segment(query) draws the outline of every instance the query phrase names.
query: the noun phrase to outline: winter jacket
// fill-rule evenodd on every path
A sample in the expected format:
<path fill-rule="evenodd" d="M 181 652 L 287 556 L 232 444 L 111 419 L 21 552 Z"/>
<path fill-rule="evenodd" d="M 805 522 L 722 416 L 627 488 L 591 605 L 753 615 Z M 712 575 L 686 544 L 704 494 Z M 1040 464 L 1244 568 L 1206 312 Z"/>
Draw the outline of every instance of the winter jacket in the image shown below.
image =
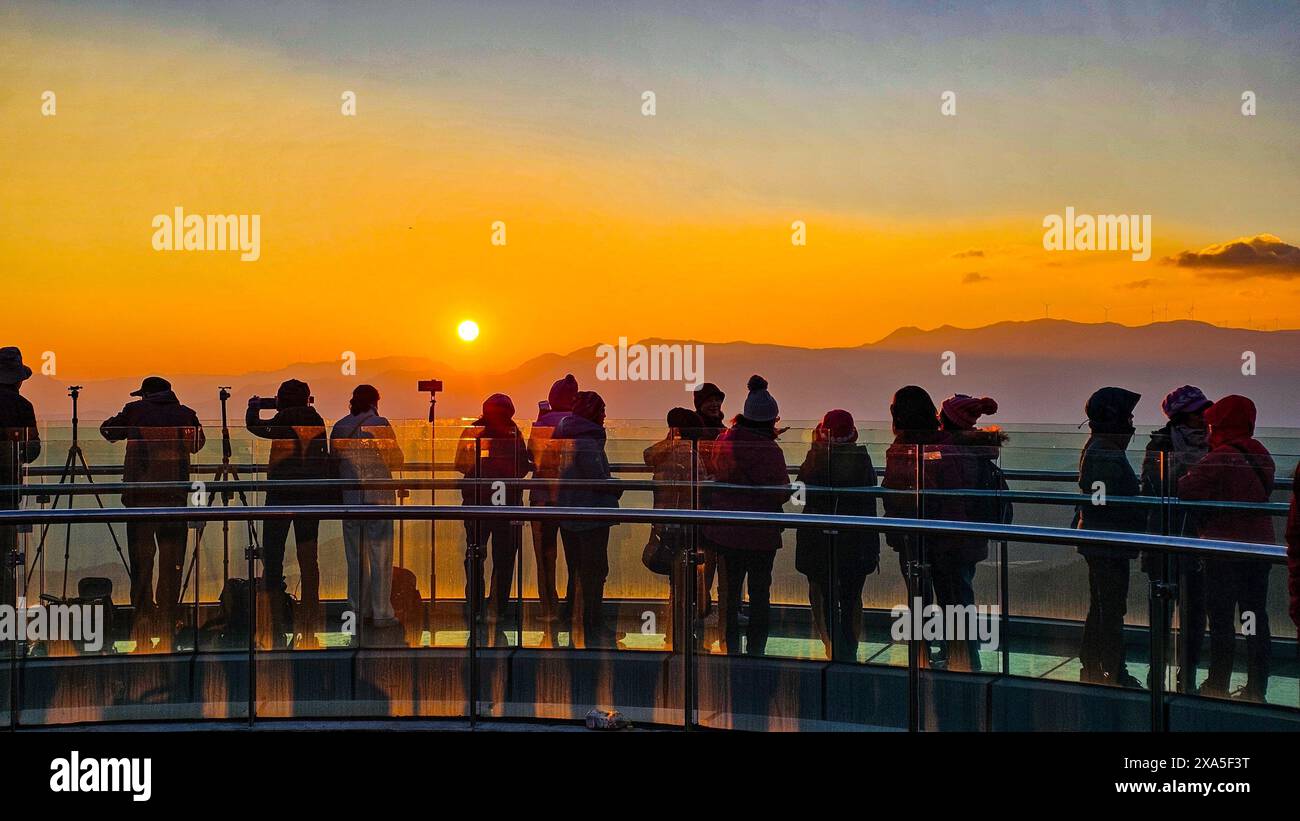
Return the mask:
<path fill-rule="evenodd" d="M 1267 449 L 1253 437 L 1255 418 L 1254 407 L 1240 397 L 1229 396 L 1219 401 L 1206 412 L 1206 419 L 1211 425 L 1211 451 L 1188 471 L 1178 483 L 1178 498 L 1190 501 L 1268 502 L 1274 486 L 1275 465 Z M 1198 533 L 1203 538 L 1273 544 L 1274 530 L 1271 516 L 1265 512 L 1249 512 L 1214 509 L 1197 511 Z"/>
<path fill-rule="evenodd" d="M 1165 497 L 1177 497 L 1178 480 L 1209 451 L 1206 430 L 1175 425 L 1172 421 L 1152 432 L 1145 450 L 1140 479 L 1140 492 L 1142 496 Z M 1196 531 L 1190 511 L 1175 511 L 1169 521 L 1164 521 L 1167 512 L 1155 507 L 1147 510 L 1147 532 L 1195 537 Z"/>
<path fill-rule="evenodd" d="M 254 436 L 271 440 L 266 476 L 269 481 L 287 483 L 335 478 L 337 472 L 330 458 L 325 422 L 313 406 L 304 405 L 278 410 L 270 420 L 262 421 L 258 407 L 249 407 L 246 412 L 245 425 Z M 274 486 L 265 493 L 265 505 L 303 504 L 327 504 L 342 501 L 338 489 L 323 487 Z"/>
<path fill-rule="evenodd" d="M 1288 581 L 1290 600 L 1290 615 L 1293 623 L 1300 628 L 1300 510 L 1298 510 L 1297 493 L 1300 488 L 1300 465 L 1298 465 L 1293 479 L 1291 499 L 1286 531 L 1288 570 Z"/>
<path fill-rule="evenodd" d="M 187 500 L 190 478 L 190 456 L 201 450 L 206 441 L 201 424 L 193 410 L 181 404 L 173 392 L 169 390 L 152 394 L 124 406 L 120 412 L 101 423 L 100 434 L 109 442 L 126 441 L 123 474 L 124 483 L 169 482 L 184 482 L 186 487 L 164 490 L 128 489 L 122 493 L 122 505 L 129 507 L 165 506 L 184 506 Z"/>
<path fill-rule="evenodd" d="M 559 458 L 556 446 L 552 444 L 554 429 L 562 420 L 572 415 L 571 411 L 552 410 L 541 415 L 531 428 L 528 440 L 528 448 L 535 466 L 533 478 L 548 480 L 545 484 L 534 484 L 530 490 L 529 497 L 530 505 L 544 506 L 556 504 L 558 488 L 555 481 L 559 475 Z"/>
<path fill-rule="evenodd" d="M 643 456 L 645 464 L 652 468 L 653 480 L 657 483 L 653 492 L 654 508 L 659 509 L 692 509 L 692 489 L 689 484 L 692 479 L 692 442 L 687 439 L 667 437 L 645 449 Z M 696 479 L 700 478 L 696 469 Z"/>
<path fill-rule="evenodd" d="M 860 490 L 877 486 L 876 472 L 866 446 L 854 443 L 814 442 L 799 469 L 797 480 L 807 485 L 804 513 L 876 517 L 877 513 L 876 497 L 861 493 L 836 492 L 836 488 Z M 832 547 L 838 568 L 871 573 L 879 564 L 879 537 L 876 532 L 861 530 L 841 530 L 803 527 L 796 531 L 796 569 L 811 578 L 825 573 Z"/>
<path fill-rule="evenodd" d="M 977 484 L 974 456 L 952 442 L 951 434 L 936 431 L 932 433 L 901 433 L 886 451 L 886 468 L 882 486 L 893 490 L 916 491 L 919 472 L 923 489 L 937 491 L 971 489 Z M 889 517 L 934 520 L 967 521 L 971 519 L 967 497 L 922 493 L 922 509 L 918 515 L 916 495 L 888 494 L 882 499 L 885 512 Z M 971 536 L 927 535 L 924 541 L 930 562 L 952 565 L 970 564 L 988 558 L 987 540 Z M 886 535 L 887 543 L 897 551 L 918 546 L 920 539 L 915 535 L 896 533 Z"/>
<path fill-rule="evenodd" d="M 1144 532 L 1147 524 L 1147 511 L 1142 507 L 1122 503 L 1119 497 L 1134 497 L 1140 494 L 1140 482 L 1128 459 L 1126 449 L 1132 434 L 1093 433 L 1086 442 L 1080 456 L 1078 485 L 1082 493 L 1092 497 L 1098 491 L 1094 486 L 1099 482 L 1104 489 L 1105 504 L 1093 504 L 1090 500 L 1077 505 L 1074 526 L 1078 529 L 1127 532 Z M 1082 555 L 1129 559 L 1137 558 L 1137 549 L 1080 546 L 1078 550 Z"/>
<path fill-rule="evenodd" d="M 771 432 L 757 428 L 736 424 L 718 437 L 711 455 L 710 471 L 717 483 L 754 486 L 752 489 L 719 487 L 712 488 L 707 501 L 709 509 L 743 511 L 782 512 L 784 503 L 793 494 L 783 453 Z M 724 548 L 775 551 L 782 547 L 781 528 L 765 526 L 741 526 L 709 525 L 704 528 L 705 538 Z"/>
<path fill-rule="evenodd" d="M 404 457 L 389 421 L 371 410 L 358 414 L 351 414 L 337 421 L 330 434 L 331 451 L 337 460 L 339 478 L 349 480 L 386 480 L 392 478 L 392 471 L 400 469 L 404 463 Z M 391 505 L 395 503 L 395 492 L 392 488 L 349 488 L 342 491 L 342 501 L 346 504 L 378 504 Z"/>
<path fill-rule="evenodd" d="M 21 482 L 21 466 L 35 461 L 40 455 L 41 445 L 33 407 L 30 402 L 20 394 L 16 386 L 0 384 L 0 509 L 17 509 L 20 505 L 20 494 L 16 487 L 12 490 L 1 489 L 10 486 L 18 486 Z"/>
<path fill-rule="evenodd" d="M 569 483 L 577 481 L 613 479 L 606 453 L 606 431 L 604 427 L 580 416 L 570 415 L 556 425 L 552 439 L 556 447 L 559 483 L 556 504 L 565 507 L 598 507 L 617 508 L 623 490 L 613 487 L 581 487 Z M 575 531 L 592 530 L 610 525 L 606 523 L 575 521 L 561 521 L 561 529 Z"/>
<path fill-rule="evenodd" d="M 455 458 L 455 467 L 466 479 L 522 479 L 534 470 L 533 459 L 520 429 L 512 421 L 506 427 L 488 428 L 484 419 L 480 418 L 461 434 Z M 463 504 L 492 504 L 492 486 L 466 483 L 461 486 Z M 505 498 L 508 505 L 522 505 L 523 489 L 516 485 L 506 488 Z"/>

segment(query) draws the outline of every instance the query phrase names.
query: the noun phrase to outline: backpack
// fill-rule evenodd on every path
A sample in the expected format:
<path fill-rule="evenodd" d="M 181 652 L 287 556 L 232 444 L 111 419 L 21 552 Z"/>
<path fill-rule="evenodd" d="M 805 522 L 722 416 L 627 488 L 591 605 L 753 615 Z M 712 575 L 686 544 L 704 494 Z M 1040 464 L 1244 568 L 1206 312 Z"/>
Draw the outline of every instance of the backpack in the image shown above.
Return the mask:
<path fill-rule="evenodd" d="M 970 498 L 970 515 L 973 521 L 992 523 L 1011 523 L 1013 515 L 1012 503 L 1004 497 L 996 496 L 981 496 Z M 976 489 L 985 491 L 1008 492 L 1009 486 L 1005 474 L 993 460 L 988 458 L 978 458 L 977 463 Z"/>
<path fill-rule="evenodd" d="M 418 587 L 415 574 L 411 570 L 401 567 L 393 567 L 390 600 L 396 617 L 402 625 L 406 642 L 410 646 L 418 646 L 420 634 L 424 626 L 424 613 L 423 603 Z"/>
<path fill-rule="evenodd" d="M 203 631 L 216 634 L 215 643 L 221 647 L 229 648 L 246 646 L 249 640 L 250 584 L 245 578 L 231 578 L 226 580 L 219 598 L 219 614 L 204 625 Z M 274 625 L 287 634 L 294 631 L 296 601 L 288 592 L 282 589 L 274 591 L 265 591 L 259 602 L 258 621 L 269 633 Z M 278 643 L 272 642 L 273 648 Z"/>

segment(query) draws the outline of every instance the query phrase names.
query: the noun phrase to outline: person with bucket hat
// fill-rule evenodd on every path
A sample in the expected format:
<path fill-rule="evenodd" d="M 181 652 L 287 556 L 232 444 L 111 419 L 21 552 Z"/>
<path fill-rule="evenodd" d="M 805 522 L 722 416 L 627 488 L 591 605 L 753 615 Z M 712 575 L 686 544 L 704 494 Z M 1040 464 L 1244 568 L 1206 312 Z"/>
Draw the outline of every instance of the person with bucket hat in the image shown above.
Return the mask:
<path fill-rule="evenodd" d="M 131 396 L 139 397 L 100 425 L 100 434 L 109 442 L 126 441 L 122 482 L 129 484 L 161 482 L 184 483 L 177 488 L 130 488 L 121 494 L 124 507 L 186 507 L 190 474 L 190 457 L 201 450 L 206 440 L 200 420 L 192 409 L 180 403 L 167 379 L 150 375 Z M 149 645 L 149 628 L 157 628 L 165 650 L 176 630 L 187 535 L 185 521 L 158 522 L 127 522 L 127 539 L 131 562 L 131 599 L 135 616 L 133 629 L 137 641 Z M 157 592 L 151 591 L 156 553 L 158 562 Z"/>
<path fill-rule="evenodd" d="M 497 392 L 484 400 L 480 417 L 462 433 L 455 456 L 455 467 L 468 480 L 521 479 L 533 471 L 533 460 L 521 431 L 514 420 L 515 407 L 510 397 Z M 484 569 L 487 547 L 491 544 L 492 570 L 486 619 L 489 641 L 503 647 L 509 642 L 503 626 L 515 572 L 516 557 L 522 545 L 522 525 L 518 522 L 491 520 L 465 520 L 467 543 L 477 546 L 474 565 L 466 565 L 466 601 L 471 603 L 469 574 L 473 573 L 480 603 L 484 595 Z M 505 488 L 503 496 L 498 496 L 493 484 L 467 483 L 462 486 L 462 500 L 465 505 L 522 504 L 523 489 L 517 485 Z"/>
<path fill-rule="evenodd" d="M 324 419 L 312 405 L 309 384 L 290 378 L 279 386 L 275 400 L 275 415 L 269 420 L 261 419 L 261 399 L 256 396 L 250 397 L 245 420 L 246 427 L 254 436 L 271 440 L 266 477 L 274 485 L 265 493 L 264 504 L 270 506 L 330 504 L 339 500 L 337 492 L 329 488 L 294 486 L 298 482 L 334 478 Z M 320 579 L 318 556 L 319 517 L 298 517 L 291 519 L 268 519 L 263 522 L 263 571 L 262 584 L 270 609 L 274 634 L 279 637 L 292 628 L 285 598 L 284 559 L 289 530 L 293 527 L 300 578 L 300 598 L 304 634 L 309 645 L 324 619 L 319 597 Z"/>
<path fill-rule="evenodd" d="M 22 383 L 32 376 L 32 370 L 23 363 L 20 349 L 10 346 L 0 348 L 0 451 L 0 509 L 17 509 L 22 501 L 18 489 L 22 480 L 22 465 L 29 464 L 40 456 L 41 446 L 33 405 L 20 392 Z M 9 560 L 17 548 L 17 528 L 11 525 L 0 525 L 0 573 L 3 579 L 0 589 L 0 604 L 15 605 L 16 587 L 14 581 L 14 569 Z"/>

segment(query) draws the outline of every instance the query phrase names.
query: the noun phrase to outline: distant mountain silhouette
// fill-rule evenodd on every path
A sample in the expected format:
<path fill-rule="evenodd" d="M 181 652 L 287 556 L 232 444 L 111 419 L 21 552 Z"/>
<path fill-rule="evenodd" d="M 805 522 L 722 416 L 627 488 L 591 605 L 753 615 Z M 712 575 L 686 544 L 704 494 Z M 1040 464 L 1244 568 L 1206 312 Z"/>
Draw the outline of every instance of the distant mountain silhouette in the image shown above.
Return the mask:
<path fill-rule="evenodd" d="M 1219 327 L 1198 321 L 1163 322 L 1137 327 L 1044 319 L 967 329 L 945 326 L 930 330 L 903 327 L 877 342 L 854 347 L 813 349 L 743 342 L 704 343 L 704 379 L 719 384 L 728 396 L 723 408 L 729 415 L 740 411 L 749 374 L 764 374 L 786 420 L 814 420 L 833 407 L 846 408 L 863 420 L 887 420 L 889 399 L 896 387 L 918 383 L 939 399 L 955 392 L 993 396 L 1002 407 L 994 422 L 1072 423 L 1083 420 L 1083 401 L 1097 386 L 1116 385 L 1139 391 L 1144 397 L 1136 412 L 1140 424 L 1161 422 L 1159 401 L 1170 388 L 1186 383 L 1199 385 L 1212 397 L 1238 392 L 1256 400 L 1264 427 L 1300 427 L 1300 330 L 1262 331 Z M 231 421 L 241 425 L 248 395 L 273 395 L 280 381 L 292 377 L 310 382 L 319 411 L 330 420 L 343 415 L 353 386 L 367 381 L 382 393 L 381 410 L 392 419 L 425 417 L 428 397 L 415 391 L 417 379 L 443 378 L 447 391 L 439 396 L 439 417 L 474 416 L 488 393 L 505 392 L 514 399 L 520 419 L 532 420 L 552 381 L 572 371 L 583 388 L 598 390 L 606 399 L 611 419 L 659 419 L 674 405 L 690 406 L 691 397 L 680 382 L 597 382 L 596 344 L 564 355 L 543 354 L 501 374 L 464 373 L 447 364 L 413 357 L 392 357 L 358 361 L 356 376 L 342 376 L 338 362 L 296 364 L 274 371 L 238 374 L 168 375 L 181 399 L 208 420 L 218 416 L 217 385 L 232 385 Z M 90 426 L 117 410 L 139 383 L 139 377 L 83 381 L 82 418 Z M 45 420 L 69 416 L 65 387 L 73 378 L 55 380 L 37 375 L 24 388 Z M 956 356 L 956 375 L 941 376 L 942 355 L 949 350 Z M 1254 353 L 1257 375 L 1242 375 L 1243 354 Z M 646 339 L 644 344 L 686 341 Z"/>

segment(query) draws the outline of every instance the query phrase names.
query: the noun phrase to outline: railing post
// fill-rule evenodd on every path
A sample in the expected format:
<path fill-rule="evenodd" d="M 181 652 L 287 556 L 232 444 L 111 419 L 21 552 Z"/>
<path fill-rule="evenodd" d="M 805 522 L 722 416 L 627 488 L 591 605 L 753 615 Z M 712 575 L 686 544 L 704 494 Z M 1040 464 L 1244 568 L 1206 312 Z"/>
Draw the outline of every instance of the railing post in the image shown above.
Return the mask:
<path fill-rule="evenodd" d="M 477 653 L 478 633 L 477 626 L 480 613 L 479 568 L 479 554 L 481 539 L 481 519 L 475 519 L 471 531 L 467 536 L 466 559 L 468 614 L 468 668 L 469 724 L 471 729 L 476 728 L 478 713 L 479 677 Z M 481 435 L 474 437 L 474 497 L 476 505 L 480 503 L 481 491 L 480 480 L 482 469 Z"/>
<path fill-rule="evenodd" d="M 247 656 L 248 670 L 248 685 L 247 722 L 250 727 L 254 726 L 256 709 L 256 661 L 255 646 L 258 629 L 257 620 L 257 600 L 259 593 L 256 572 L 256 563 L 258 556 L 258 548 L 250 543 L 245 549 L 248 583 L 248 603 L 247 607 L 249 615 Z"/>
<path fill-rule="evenodd" d="M 691 731 L 695 724 L 695 683 L 694 666 L 695 660 L 696 596 L 699 525 L 692 524 L 686 530 L 687 535 L 685 548 L 682 558 L 681 592 L 679 596 L 681 613 L 673 613 L 674 623 L 681 625 L 674 628 L 674 640 L 680 639 L 682 644 L 683 686 L 683 724 L 686 731 Z M 699 441 L 696 437 L 691 439 L 690 488 L 691 510 L 699 510 Z"/>

